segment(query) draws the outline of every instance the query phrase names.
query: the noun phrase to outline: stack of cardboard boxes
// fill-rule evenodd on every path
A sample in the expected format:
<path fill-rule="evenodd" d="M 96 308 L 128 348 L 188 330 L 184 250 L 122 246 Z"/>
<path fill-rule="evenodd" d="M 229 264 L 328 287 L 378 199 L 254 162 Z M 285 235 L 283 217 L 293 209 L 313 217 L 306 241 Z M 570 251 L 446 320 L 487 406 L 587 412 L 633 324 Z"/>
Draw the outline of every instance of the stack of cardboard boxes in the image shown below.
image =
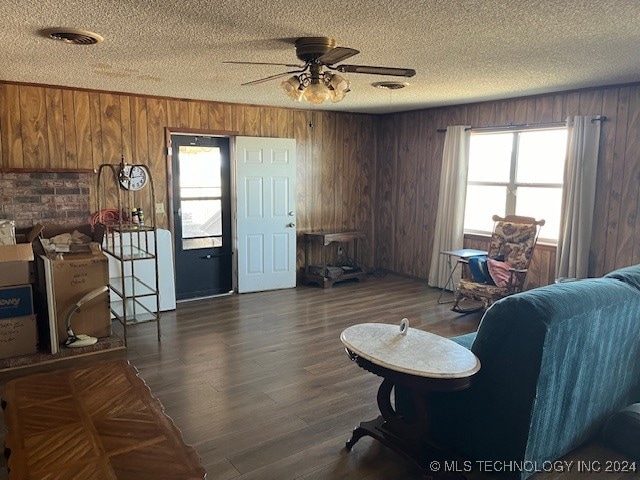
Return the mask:
<path fill-rule="evenodd" d="M 33 306 L 32 273 L 33 252 L 31 244 L 16 244 L 13 226 L 10 222 L 0 221 L 0 358 L 29 354 L 37 352 L 38 340 L 36 322 L 36 317 Z"/>
<path fill-rule="evenodd" d="M 82 297 L 93 290 L 108 284 L 108 260 L 100 250 L 94 253 L 72 253 L 56 254 L 51 258 L 45 254 L 39 246 L 43 227 L 39 225 L 26 235 L 26 243 L 16 243 L 16 237 L 12 222 L 0 219 L 0 359 L 31 354 L 38 352 L 38 342 L 41 351 L 55 354 L 66 337 L 66 322 L 68 314 Z M 77 311 L 72 319 L 74 332 L 99 337 L 108 337 L 111 333 L 111 321 L 109 311 L 109 298 L 106 292 Z M 38 254 L 34 256 L 34 244 Z"/>

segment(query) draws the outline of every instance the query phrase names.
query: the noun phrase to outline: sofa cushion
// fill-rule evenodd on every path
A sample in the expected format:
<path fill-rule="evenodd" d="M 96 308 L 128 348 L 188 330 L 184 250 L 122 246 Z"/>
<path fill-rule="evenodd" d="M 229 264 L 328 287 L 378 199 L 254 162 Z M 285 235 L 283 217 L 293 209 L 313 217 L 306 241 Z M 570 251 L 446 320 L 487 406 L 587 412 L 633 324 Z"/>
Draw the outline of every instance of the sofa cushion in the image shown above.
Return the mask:
<path fill-rule="evenodd" d="M 640 290 L 640 264 L 622 268 L 609 273 L 610 274 L 605 275 L 605 278 L 612 278 L 623 282 L 639 290 Z"/>
<path fill-rule="evenodd" d="M 471 333 L 451 338 L 451 340 L 461 345 L 470 350 L 475 339 L 477 334 L 475 331 Z"/>
<path fill-rule="evenodd" d="M 610 417 L 607 421 L 603 431 L 603 435 L 606 443 L 611 447 L 627 455 L 636 460 L 640 461 L 640 403 L 636 403 L 621 410 Z"/>

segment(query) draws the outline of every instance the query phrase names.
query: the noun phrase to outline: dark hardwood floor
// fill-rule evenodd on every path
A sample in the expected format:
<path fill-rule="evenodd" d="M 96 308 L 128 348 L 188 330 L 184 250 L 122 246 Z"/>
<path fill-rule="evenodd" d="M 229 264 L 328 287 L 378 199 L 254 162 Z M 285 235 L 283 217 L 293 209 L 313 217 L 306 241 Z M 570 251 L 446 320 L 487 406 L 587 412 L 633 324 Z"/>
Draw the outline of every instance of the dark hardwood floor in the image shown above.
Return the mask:
<path fill-rule="evenodd" d="M 345 452 L 344 445 L 355 425 L 378 415 L 375 397 L 381 379 L 363 370 L 347 359 L 339 339 L 340 331 L 353 324 L 364 322 L 398 323 L 403 317 L 409 318 L 412 326 L 448 337 L 476 330 L 479 314 L 462 316 L 449 310 L 451 304 L 437 305 L 438 292 L 421 281 L 390 275 L 383 278 L 370 278 L 367 282 L 335 284 L 331 289 L 302 286 L 292 290 L 228 296 L 179 304 L 177 311 L 163 314 L 163 341 L 156 342 L 154 324 L 143 324 L 130 328 L 127 356 L 183 433 L 185 441 L 196 448 L 210 479 L 264 480 L 311 479 L 418 479 L 422 477 L 409 463 L 367 437 L 359 441 L 351 452 Z M 568 456 L 569 460 L 607 460 L 624 458 L 594 443 Z M 537 474 L 535 480 L 610 478 L 621 479 L 637 478 L 636 474 L 608 476 L 570 473 Z M 484 479 L 493 477 L 475 472 L 467 478 Z M 0 479 L 7 478 L 4 463 Z"/>

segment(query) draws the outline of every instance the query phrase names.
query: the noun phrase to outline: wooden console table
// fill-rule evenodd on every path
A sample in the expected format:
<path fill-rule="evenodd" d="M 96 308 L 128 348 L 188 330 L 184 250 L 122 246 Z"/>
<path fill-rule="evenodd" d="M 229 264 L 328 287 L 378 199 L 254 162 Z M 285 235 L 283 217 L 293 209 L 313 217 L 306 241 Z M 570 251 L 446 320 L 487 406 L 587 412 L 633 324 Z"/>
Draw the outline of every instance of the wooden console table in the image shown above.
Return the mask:
<path fill-rule="evenodd" d="M 349 231 L 345 232 L 313 232 L 304 234 L 305 252 L 305 261 L 304 282 L 308 284 L 311 283 L 316 283 L 324 288 L 331 287 L 334 283 L 349 280 L 354 278 L 362 281 L 366 280 L 366 274 L 362 269 L 362 255 L 359 243 L 362 239 L 366 238 L 365 232 L 355 231 Z M 346 269 L 337 277 L 331 278 L 328 272 L 329 263 L 327 251 L 329 246 L 333 243 L 345 244 L 353 242 L 353 257 L 355 264 L 353 270 Z M 321 265 L 317 267 L 320 273 L 312 271 L 313 266 L 310 265 L 309 256 L 310 246 L 315 243 L 321 245 Z"/>
<path fill-rule="evenodd" d="M 135 369 L 125 360 L 110 362 L 100 362 L 84 368 L 27 376 L 9 382 L 5 387 L 2 404 L 8 429 L 5 439 L 5 454 L 8 458 L 9 480 L 42 478 L 132 480 L 152 479 L 181 480 L 205 479 L 206 474 L 194 449 L 184 443 L 181 433 L 164 411 L 159 401 L 152 396 L 148 388 Z"/>

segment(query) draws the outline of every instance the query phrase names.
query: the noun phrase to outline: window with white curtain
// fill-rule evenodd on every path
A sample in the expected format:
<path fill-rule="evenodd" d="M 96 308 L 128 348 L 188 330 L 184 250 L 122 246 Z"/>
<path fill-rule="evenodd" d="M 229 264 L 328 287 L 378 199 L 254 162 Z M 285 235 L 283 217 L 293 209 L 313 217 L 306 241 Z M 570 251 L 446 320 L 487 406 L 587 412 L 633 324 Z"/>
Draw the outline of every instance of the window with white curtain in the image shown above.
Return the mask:
<path fill-rule="evenodd" d="M 501 216 L 513 214 L 532 217 L 546 221 L 540 233 L 540 240 L 555 243 L 559 234 L 564 165 L 566 153 L 567 129 L 563 127 L 531 130 L 472 132 L 470 142 L 469 161 L 464 228 L 465 233 L 491 234 L 493 227 L 492 215 L 497 214 Z"/>

